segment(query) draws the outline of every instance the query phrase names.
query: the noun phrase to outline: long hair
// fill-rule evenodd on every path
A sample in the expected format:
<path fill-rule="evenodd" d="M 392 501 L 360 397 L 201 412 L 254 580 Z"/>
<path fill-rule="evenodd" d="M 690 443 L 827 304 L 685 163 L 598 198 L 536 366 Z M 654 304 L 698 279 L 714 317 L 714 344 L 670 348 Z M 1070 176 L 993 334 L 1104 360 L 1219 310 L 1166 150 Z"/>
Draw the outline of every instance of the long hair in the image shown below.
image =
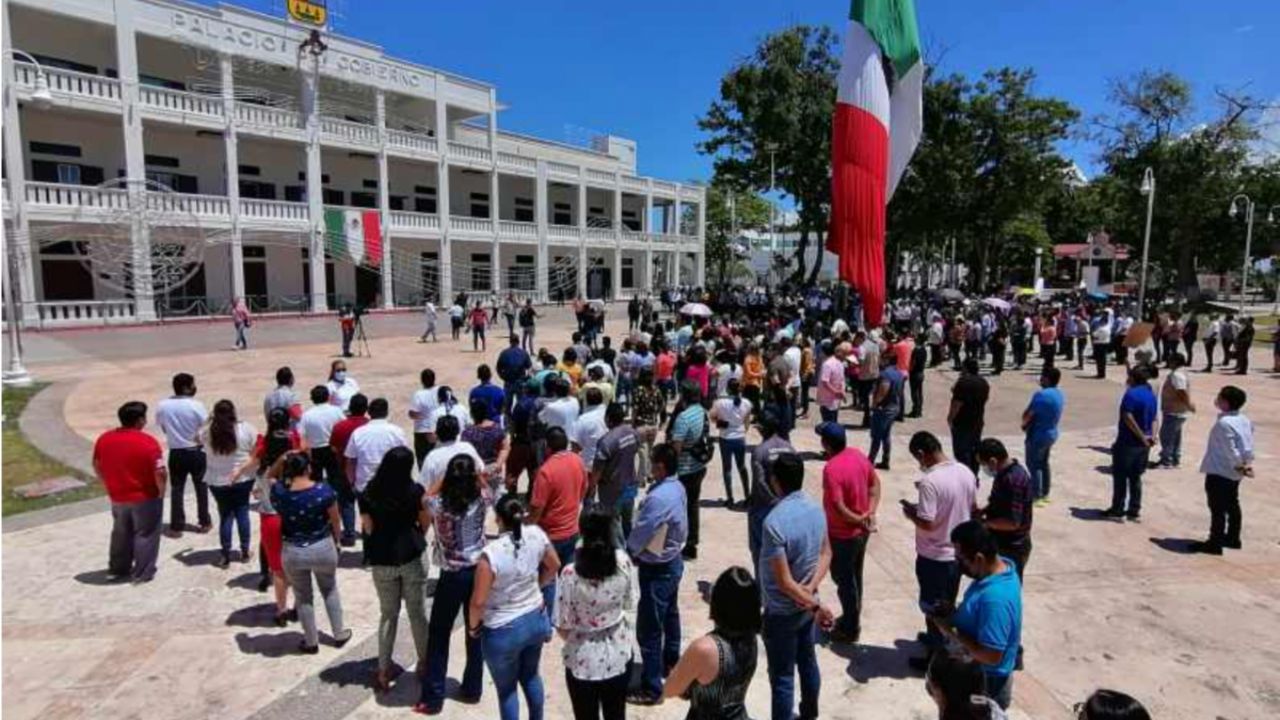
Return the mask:
<path fill-rule="evenodd" d="M 285 457 L 284 465 L 282 469 L 282 479 L 281 481 L 286 488 L 291 486 L 294 479 L 301 477 L 309 477 L 309 472 L 311 468 L 310 460 L 308 456 L 305 452 L 289 452 Z"/>
<path fill-rule="evenodd" d="M 462 516 L 480 496 L 480 489 L 476 482 L 477 472 L 474 459 L 467 455 L 457 455 L 449 461 L 442 483 L 440 495 L 443 508 L 452 515 Z"/>
<path fill-rule="evenodd" d="M 759 586 L 749 571 L 741 566 L 732 566 L 720 574 L 711 591 L 710 614 L 717 631 L 728 638 L 750 638 L 754 644 L 754 636 L 762 630 L 762 613 Z"/>
<path fill-rule="evenodd" d="M 738 378 L 731 378 L 726 385 L 726 391 L 733 400 L 733 404 L 735 408 L 740 407 L 742 398 L 741 397 L 740 384 Z"/>
<path fill-rule="evenodd" d="M 582 516 L 580 523 L 581 543 L 575 554 L 575 569 L 578 576 L 588 580 L 598 581 L 613 576 L 617 571 L 617 562 L 613 528 L 614 518 L 612 513 L 599 508 L 594 508 Z"/>
<path fill-rule="evenodd" d="M 934 653 L 926 675 L 926 684 L 934 689 L 943 698 L 942 720 L 985 720 L 990 717 L 990 705 L 995 702 L 986 696 L 986 682 L 980 666 L 974 661 L 955 658 L 944 652 Z"/>
<path fill-rule="evenodd" d="M 495 508 L 495 513 L 499 519 L 503 528 L 511 533 L 515 551 L 517 554 L 522 544 L 522 525 L 527 512 L 523 503 L 515 494 L 508 494 L 499 501 Z"/>
<path fill-rule="evenodd" d="M 413 474 L 415 463 L 413 452 L 405 447 L 396 447 L 387 451 L 365 491 L 363 501 L 379 512 L 410 519 L 417 515 L 418 502 Z"/>
<path fill-rule="evenodd" d="M 223 455 L 232 455 L 237 449 L 237 430 L 238 418 L 234 404 L 229 399 L 221 399 L 214 405 L 210 421 L 209 432 L 210 448 L 214 454 Z"/>
<path fill-rule="evenodd" d="M 282 408 L 275 408 L 268 414 L 267 423 L 267 430 L 264 437 L 264 450 L 259 465 L 259 472 L 264 473 L 281 456 L 292 449 L 292 435 L 289 429 L 289 419 L 288 412 Z"/>

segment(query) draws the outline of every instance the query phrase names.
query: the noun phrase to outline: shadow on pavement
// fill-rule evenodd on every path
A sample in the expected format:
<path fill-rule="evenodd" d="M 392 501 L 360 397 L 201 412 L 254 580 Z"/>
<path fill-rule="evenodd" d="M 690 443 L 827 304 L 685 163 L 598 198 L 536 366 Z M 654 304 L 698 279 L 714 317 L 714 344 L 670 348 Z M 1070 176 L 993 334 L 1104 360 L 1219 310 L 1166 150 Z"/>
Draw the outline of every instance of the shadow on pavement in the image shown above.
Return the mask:
<path fill-rule="evenodd" d="M 904 679 L 921 677 L 921 674 L 915 671 L 908 665 L 908 660 L 919 644 L 905 639 L 895 639 L 892 647 L 888 647 L 860 644 L 829 644 L 827 648 L 836 655 L 850 661 L 845 671 L 849 677 L 860 684 L 865 684 L 876 678 Z"/>
<path fill-rule="evenodd" d="M 94 586 L 105 586 L 121 584 L 125 584 L 129 578 L 113 578 L 106 569 L 80 573 L 74 576 L 74 580 L 82 584 Z"/>
<path fill-rule="evenodd" d="M 226 587 L 235 589 L 254 590 L 258 590 L 261 577 L 260 573 L 256 572 L 245 572 L 227 581 Z"/>
<path fill-rule="evenodd" d="M 1074 519 L 1086 521 L 1100 521 L 1123 522 L 1123 518 L 1115 518 L 1107 517 L 1102 509 L 1093 508 L 1070 507 L 1069 512 Z"/>
<path fill-rule="evenodd" d="M 1163 538 L 1152 537 L 1148 540 L 1154 545 L 1165 551 L 1177 554 L 1187 555 L 1198 554 L 1191 546 L 1199 540 L 1194 539 L 1165 537 Z"/>
<path fill-rule="evenodd" d="M 275 620 L 276 605 L 272 602 L 254 605 L 235 610 L 227 617 L 226 625 L 253 628 L 263 628 L 276 627 Z"/>
<path fill-rule="evenodd" d="M 1111 448 L 1109 446 L 1091 445 L 1082 445 L 1077 447 L 1077 449 L 1090 450 L 1110 456 L 1112 452 Z"/>
<path fill-rule="evenodd" d="M 374 675 L 377 669 L 377 656 L 342 662 L 327 667 L 319 673 L 319 679 L 323 682 L 341 687 L 354 686 L 367 688 L 373 690 Z"/>
<path fill-rule="evenodd" d="M 188 567 L 205 566 L 203 565 L 212 566 L 221 558 L 221 553 L 220 549 L 192 550 L 188 548 L 173 554 L 173 558 Z"/>
<path fill-rule="evenodd" d="M 303 634 L 297 630 L 271 633 L 253 634 L 242 632 L 236 634 L 235 641 L 241 653 L 252 655 L 258 655 L 269 658 L 278 658 L 298 654 L 298 648 L 303 639 Z"/>

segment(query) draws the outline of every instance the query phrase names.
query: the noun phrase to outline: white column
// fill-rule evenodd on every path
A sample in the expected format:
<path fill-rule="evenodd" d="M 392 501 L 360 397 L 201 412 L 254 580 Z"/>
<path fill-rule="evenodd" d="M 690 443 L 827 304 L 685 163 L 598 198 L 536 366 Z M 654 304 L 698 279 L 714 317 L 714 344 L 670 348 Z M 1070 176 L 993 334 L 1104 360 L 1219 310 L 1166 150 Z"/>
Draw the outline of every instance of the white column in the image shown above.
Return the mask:
<path fill-rule="evenodd" d="M 311 300 L 312 313 L 327 312 L 326 261 L 326 244 L 323 197 L 319 108 L 318 104 L 319 84 L 318 58 L 312 57 L 307 68 L 300 73 L 301 81 L 302 107 L 305 119 L 306 137 L 306 195 L 308 204 L 310 235 L 308 239 Z"/>
<path fill-rule="evenodd" d="M 436 133 L 439 156 L 437 199 L 439 222 L 441 230 L 439 270 L 439 285 L 440 303 L 446 307 L 452 304 L 453 289 L 452 272 L 452 253 L 450 233 L 450 202 L 448 152 L 448 124 L 443 85 L 447 82 L 441 75 L 435 75 L 436 95 Z"/>
<path fill-rule="evenodd" d="M 659 289 L 655 286 L 655 275 L 653 265 L 653 255 L 652 240 L 654 233 L 652 225 L 653 203 L 653 178 L 646 178 L 645 207 L 642 225 L 645 235 L 644 267 L 642 273 L 638 275 L 638 281 L 642 283 L 641 287 L 655 295 Z"/>
<path fill-rule="evenodd" d="M 587 235 L 587 219 L 588 215 L 586 179 L 586 168 L 579 166 L 579 173 L 580 180 L 579 189 L 579 210 L 580 232 L 577 269 L 577 296 L 585 298 L 587 293 L 587 283 L 586 279 L 587 265 L 587 253 L 586 249 Z"/>
<path fill-rule="evenodd" d="M 389 309 L 394 307 L 394 299 L 392 249 L 390 228 L 389 177 L 387 146 L 385 96 L 384 90 L 378 89 L 375 94 L 375 110 L 379 141 L 379 151 L 377 155 L 379 203 L 382 246 L 382 262 L 380 273 L 383 301 L 383 307 Z"/>
<path fill-rule="evenodd" d="M 538 224 L 538 246 L 536 258 L 536 294 L 539 302 L 549 302 L 549 270 L 548 229 L 549 225 L 548 208 L 547 163 L 545 159 L 538 159 L 535 184 L 535 218 Z"/>
<path fill-rule="evenodd" d="M 707 196 L 704 188 L 697 209 L 697 225 L 696 229 L 697 241 L 697 247 L 695 285 L 706 288 L 706 259 L 705 242 L 706 208 Z"/>
<path fill-rule="evenodd" d="M 136 318 L 140 321 L 155 320 L 155 315 L 150 228 L 144 219 L 146 198 L 145 154 L 139 98 L 137 52 L 132 5 L 126 5 L 124 11 L 116 13 L 115 34 L 122 106 L 126 180 L 131 209 L 132 279 Z"/>
<path fill-rule="evenodd" d="M 673 263 L 672 284 L 678 286 L 682 282 L 680 277 L 683 248 L 680 236 L 680 222 L 682 205 L 679 195 L 680 188 L 678 183 L 675 187 L 675 196 L 672 206 L 672 216 L 670 232 L 676 247 L 673 257 Z"/>
<path fill-rule="evenodd" d="M 5 236 L 5 256 L 0 261 L 13 264 L 13 275 L 5 275 L 6 281 L 16 281 L 18 285 L 18 296 L 21 307 L 20 314 L 10 307 L 10 319 L 21 317 L 22 326 L 34 326 L 39 322 L 36 301 L 33 250 L 29 221 L 26 210 L 25 175 L 26 170 L 17 97 L 17 87 L 12 52 L 11 27 L 7 0 L 3 5 L 3 149 L 11 209 L 11 232 Z M 6 287 L 5 304 L 10 300 Z"/>
<path fill-rule="evenodd" d="M 238 164 L 238 140 L 235 119 L 235 107 L 233 57 L 223 52 L 219 57 L 221 84 L 225 121 L 223 136 L 224 138 L 226 190 L 230 208 L 231 230 L 230 255 L 230 271 L 232 300 L 245 295 L 245 287 Z"/>
<path fill-rule="evenodd" d="M 499 236 L 500 222 L 500 209 L 497 134 L 497 113 L 496 90 L 490 87 L 489 96 L 490 107 L 488 121 L 488 141 L 491 161 L 490 182 L 490 211 L 493 236 L 491 258 L 491 284 L 492 292 L 496 294 L 500 292 L 501 286 L 500 240 Z"/>
<path fill-rule="evenodd" d="M 622 253 L 621 246 L 623 235 L 622 206 L 621 175 L 620 171 L 615 170 L 614 177 L 614 240 L 615 240 L 613 269 L 610 275 L 611 279 L 611 295 L 613 300 L 620 299 L 622 290 L 621 279 L 621 257 Z"/>

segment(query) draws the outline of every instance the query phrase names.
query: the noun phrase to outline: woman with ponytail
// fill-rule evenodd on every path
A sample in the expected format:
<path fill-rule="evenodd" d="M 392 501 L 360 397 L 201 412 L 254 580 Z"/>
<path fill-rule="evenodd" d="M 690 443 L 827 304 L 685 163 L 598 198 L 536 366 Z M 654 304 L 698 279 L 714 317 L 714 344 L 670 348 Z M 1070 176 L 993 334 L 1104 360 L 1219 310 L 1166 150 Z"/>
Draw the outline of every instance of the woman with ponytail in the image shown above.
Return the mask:
<path fill-rule="evenodd" d="M 635 636 L 635 614 L 639 595 L 638 578 L 627 553 L 615 546 L 614 515 L 598 507 L 587 512 L 580 522 L 581 541 L 574 562 L 563 569 L 557 582 L 554 624 L 564 643 L 562 651 L 567 685 L 576 720 L 620 720 L 624 717 L 630 664 Z"/>
<path fill-rule="evenodd" d="M 279 476 L 283 459 L 288 452 L 301 449 L 302 441 L 296 429 L 292 429 L 288 412 L 282 408 L 275 408 L 268 415 L 267 432 L 257 437 L 253 452 L 248 461 L 250 467 L 256 467 L 256 480 L 251 494 L 259 501 L 260 525 L 260 562 L 262 578 L 258 589 L 263 592 L 272 584 L 277 608 L 275 619 L 277 626 L 284 627 L 288 621 L 296 619 L 296 613 L 287 610 L 288 583 L 283 569 L 281 519 L 271 502 L 270 489 L 272 482 Z"/>
<path fill-rule="evenodd" d="M 258 434 L 250 423 L 238 420 L 236 409 L 231 400 L 221 399 L 214 405 L 210 423 L 199 432 L 199 441 L 208 450 L 205 480 L 215 500 L 219 515 L 219 534 L 221 553 L 217 566 L 226 569 L 230 562 L 233 523 L 239 527 L 240 562 L 247 562 L 250 554 L 250 495 L 254 484 L 250 457 Z"/>
<path fill-rule="evenodd" d="M 737 379 L 731 379 L 726 386 L 727 396 L 716 401 L 711 408 L 711 416 L 719 431 L 720 454 L 727 506 L 731 508 L 735 506 L 732 483 L 732 471 L 734 462 L 736 461 L 743 492 L 743 504 L 749 496 L 749 482 L 746 461 L 746 432 L 753 407 L 751 401 L 742 397 L 740 384 Z"/>
<path fill-rule="evenodd" d="M 437 390 L 437 404 L 433 412 L 430 424 L 431 443 L 435 444 L 439 441 L 436 435 L 436 427 L 440 419 L 447 416 L 451 416 L 457 419 L 459 431 L 465 429 L 471 425 L 471 414 L 458 402 L 449 386 L 440 386 Z"/>
<path fill-rule="evenodd" d="M 946 652 L 938 652 L 933 655 L 926 674 L 926 689 L 939 708 L 938 720 L 1005 720 L 1006 716 L 995 700 L 986 695 L 986 679 L 981 667 L 975 660 L 952 657 Z"/>
<path fill-rule="evenodd" d="M 506 495 L 496 506 L 500 536 L 484 547 L 477 565 L 468 621 L 468 634 L 480 638 L 482 652 L 498 693 L 501 720 L 519 720 L 518 689 L 522 689 L 527 701 L 531 718 L 542 718 L 545 697 L 542 680 L 538 672 L 541 650 L 551 631 L 540 588 L 552 582 L 560 568 L 559 560 L 546 534 L 535 525 L 523 525 L 527 510 L 515 495 Z"/>

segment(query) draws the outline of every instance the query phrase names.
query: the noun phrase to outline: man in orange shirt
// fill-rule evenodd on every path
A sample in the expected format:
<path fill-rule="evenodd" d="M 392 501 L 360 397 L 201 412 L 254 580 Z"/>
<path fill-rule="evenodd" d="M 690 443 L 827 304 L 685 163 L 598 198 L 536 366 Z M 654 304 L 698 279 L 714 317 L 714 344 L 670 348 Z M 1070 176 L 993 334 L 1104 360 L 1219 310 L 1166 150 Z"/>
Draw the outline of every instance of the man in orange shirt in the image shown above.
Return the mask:
<path fill-rule="evenodd" d="M 562 563 L 572 562 L 579 532 L 578 521 L 588 486 L 588 473 L 579 455 L 568 451 L 569 443 L 567 433 L 561 427 L 551 427 L 546 434 L 547 457 L 540 466 L 535 477 L 526 523 L 537 525 L 546 533 Z M 548 611 L 553 607 L 556 587 L 553 583 L 542 589 Z"/>
<path fill-rule="evenodd" d="M 154 577 L 161 536 L 161 522 L 167 473 L 162 450 L 157 440 L 145 432 L 147 407 L 145 403 L 132 401 L 121 406 L 117 413 L 120 426 L 101 435 L 95 443 L 93 454 L 94 468 L 110 499 L 113 519 L 109 556 L 108 578 L 112 580 L 130 579 L 135 583 L 149 582 Z"/>

